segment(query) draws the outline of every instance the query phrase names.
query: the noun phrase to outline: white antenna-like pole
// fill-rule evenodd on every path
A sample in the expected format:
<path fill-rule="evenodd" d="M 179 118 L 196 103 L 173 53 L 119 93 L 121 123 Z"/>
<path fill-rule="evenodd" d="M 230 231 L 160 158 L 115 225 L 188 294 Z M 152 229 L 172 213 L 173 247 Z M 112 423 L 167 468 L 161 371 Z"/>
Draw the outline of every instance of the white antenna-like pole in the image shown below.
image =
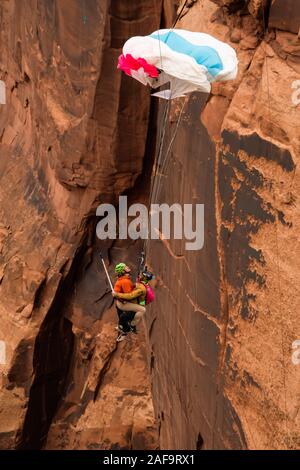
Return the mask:
<path fill-rule="evenodd" d="M 100 254 L 101 260 L 106 274 L 111 290 L 113 293 L 113 286 L 108 272 L 106 267 L 105 262 L 103 258 L 101 252 Z"/>

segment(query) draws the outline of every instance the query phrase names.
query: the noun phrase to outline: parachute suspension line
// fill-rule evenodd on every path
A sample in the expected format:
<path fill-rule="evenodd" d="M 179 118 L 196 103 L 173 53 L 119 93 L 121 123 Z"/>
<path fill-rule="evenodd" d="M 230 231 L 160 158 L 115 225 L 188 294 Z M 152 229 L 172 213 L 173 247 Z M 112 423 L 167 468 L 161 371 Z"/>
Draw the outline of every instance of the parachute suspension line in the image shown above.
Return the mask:
<path fill-rule="evenodd" d="M 157 5 L 157 0 L 153 0 L 154 2 L 154 7 L 156 15 L 158 18 L 158 30 L 157 30 L 159 46 L 160 62 L 160 67 L 158 68 L 162 69 L 163 68 L 162 59 L 161 47 L 160 30 L 161 17 L 163 5 L 163 1 L 162 3 L 161 0 L 159 0 L 159 2 L 161 5 L 159 13 L 158 14 Z"/>
<path fill-rule="evenodd" d="M 163 67 L 162 58 L 161 48 L 161 44 L 160 33 L 158 29 L 158 40 L 159 44 L 160 60 L 160 69 L 164 68 Z"/>
<path fill-rule="evenodd" d="M 284 395 L 285 419 L 285 425 L 286 437 L 288 433 L 287 418 L 287 407 L 286 384 L 285 357 L 284 350 L 284 321 L 282 311 L 282 305 L 281 298 L 282 294 L 281 283 L 281 276 L 279 260 L 279 254 L 278 231 L 278 214 L 275 217 L 275 228 L 276 248 L 278 286 L 279 300 L 279 307 L 281 326 L 280 324 L 281 334 L 282 362 L 283 381 Z M 271 123 L 270 90 L 269 73 L 268 60 L 267 53 L 265 45 L 264 47 L 266 70 L 267 87 L 268 101 L 268 105 L 269 123 Z M 262 11 L 264 34 L 264 40 L 268 31 L 268 25 L 266 28 L 266 20 L 265 16 L 264 5 L 262 1 Z M 277 171 L 277 187 L 279 184 L 279 176 Z M 267 157 L 268 153 L 269 142 L 267 144 Z M 270 157 L 272 153 L 272 145 L 270 151 Z"/>
<path fill-rule="evenodd" d="M 169 31 L 166 37 L 166 38 L 165 42 L 167 43 L 170 34 L 171 34 L 177 23 L 181 18 L 181 15 L 186 5 L 188 0 L 185 0 L 185 1 L 180 10 L 174 22 L 173 23 L 172 27 Z"/>
<path fill-rule="evenodd" d="M 148 210 L 148 230 L 150 226 L 151 214 L 151 207 L 153 200 L 154 189 L 156 186 L 156 180 L 158 172 L 158 165 L 161 157 L 162 151 L 165 135 L 166 125 L 169 113 L 170 103 L 171 102 L 167 101 L 164 109 L 162 126 L 159 139 L 159 144 L 157 154 L 153 165 L 154 169 L 153 174 L 151 180 L 151 184 L 149 198 L 149 206 L 150 210 Z M 149 233 L 148 236 L 145 240 L 144 245 L 144 254 L 146 258 L 149 240 Z"/>
<path fill-rule="evenodd" d="M 185 0 L 185 1 L 178 14 L 173 24 L 168 33 L 166 39 L 166 43 L 167 41 L 169 36 L 175 27 L 178 22 L 181 18 L 181 15 L 186 5 L 188 0 Z M 160 59 L 160 67 L 162 70 L 163 66 L 162 60 L 161 45 L 161 41 L 159 27 L 157 31 L 159 45 Z M 156 13 L 157 11 L 157 7 L 156 0 L 154 0 L 154 2 Z M 163 1 L 161 5 L 163 8 Z"/>
<path fill-rule="evenodd" d="M 153 202 L 153 195 L 155 192 L 157 198 L 157 182 L 156 182 L 160 165 L 160 162 L 162 158 L 163 149 L 166 132 L 166 127 L 170 109 L 170 100 L 168 100 L 165 107 L 163 115 L 163 120 L 162 131 L 160 134 L 158 151 L 157 156 L 154 161 L 154 174 L 152 175 L 151 182 L 149 198 L 149 205 L 150 209 L 148 212 L 148 230 L 150 226 L 151 214 L 151 206 Z M 167 38 L 181 18 L 181 15 L 186 5 L 188 0 L 185 1 L 178 14 L 168 34 Z M 144 260 L 146 257 L 149 242 L 149 233 L 144 242 L 143 252 Z M 158 29 L 159 50 L 160 54 L 160 64 L 162 69 L 162 63 L 161 42 L 159 30 L 159 26 Z M 154 0 L 155 10 L 157 10 L 156 0 Z M 181 115 L 183 110 L 183 106 L 179 117 L 181 120 Z M 177 131 L 179 123 L 178 124 L 175 130 L 177 134 Z M 171 147 L 169 145 L 167 155 Z M 172 144 L 175 138 L 175 136 L 172 140 Z M 160 19 L 161 12 L 159 16 Z"/>
<path fill-rule="evenodd" d="M 172 27 L 171 31 L 172 30 L 174 29 L 177 23 L 181 18 L 181 15 L 186 5 L 188 0 L 185 0 L 185 1 L 174 22 L 172 26 Z M 171 30 L 169 33 L 170 35 Z"/>
<path fill-rule="evenodd" d="M 180 125 L 183 114 L 184 108 L 186 103 L 186 99 L 184 99 L 183 103 L 180 110 L 175 129 L 166 152 L 165 158 L 163 160 L 159 168 L 159 173 L 158 175 L 160 179 L 158 181 L 156 189 L 156 192 L 153 199 L 155 204 L 157 200 L 158 199 L 161 187 L 162 182 L 162 178 L 167 175 L 164 175 L 164 174 L 168 167 L 168 164 L 170 160 L 169 155 L 171 155 L 171 151 Z"/>
<path fill-rule="evenodd" d="M 155 163 L 155 171 L 153 179 L 153 189 L 150 203 L 155 202 L 154 196 L 155 198 L 155 196 L 159 172 L 163 158 L 163 152 L 166 134 L 167 122 L 169 117 L 170 109 L 170 105 L 171 107 L 170 101 L 167 101 L 164 114 L 163 121 L 162 133 L 161 133 L 159 145 L 158 155 L 157 159 Z"/>
<path fill-rule="evenodd" d="M 162 156 L 165 133 L 168 115 L 170 110 L 170 106 L 169 99 L 165 107 L 164 114 L 163 123 L 163 127 L 160 139 L 159 149 L 158 152 L 157 165 L 155 165 L 155 169 L 156 173 L 154 176 L 154 180 L 155 180 L 155 176 L 157 176 L 158 167 L 160 164 L 160 160 Z M 180 19 L 183 11 L 186 5 L 188 0 L 185 0 L 185 1 L 176 18 L 168 34 L 169 35 L 175 27 L 177 23 Z M 160 58 L 162 64 L 161 45 L 161 40 L 159 35 L 159 31 L 158 30 L 159 41 L 160 53 Z"/>
<path fill-rule="evenodd" d="M 160 192 L 161 186 L 160 178 L 164 177 L 164 173 L 168 166 L 169 156 L 174 142 L 180 125 L 183 114 L 183 111 L 186 103 L 186 99 L 184 99 L 177 121 L 175 129 L 173 134 L 171 138 L 164 159 L 163 156 L 163 151 L 164 143 L 166 132 L 166 125 L 169 113 L 170 105 L 170 101 L 168 101 L 165 107 L 164 121 L 163 126 L 162 132 L 162 136 L 160 140 L 160 146 L 158 156 L 156 160 L 155 165 L 154 174 L 152 178 L 152 186 L 149 199 L 150 203 L 149 202 L 150 209 L 148 212 L 148 228 L 150 228 L 151 216 L 151 207 L 153 203 L 156 203 Z M 149 240 L 149 235 L 144 244 L 144 256 L 146 256 Z"/>
<path fill-rule="evenodd" d="M 151 206 L 153 198 L 153 191 L 155 182 L 157 163 L 160 154 L 162 141 L 163 141 L 164 133 L 168 111 L 168 102 L 167 102 L 164 109 L 163 116 L 163 123 L 160 134 L 159 141 L 159 146 L 158 151 L 154 160 L 154 165 L 153 163 L 154 171 L 151 179 L 149 197 L 149 205 L 150 209 L 148 212 L 148 231 L 150 226 L 151 210 Z M 162 66 L 161 41 L 159 33 L 160 23 L 163 4 L 161 1 L 161 9 L 158 15 L 157 8 L 157 0 L 154 0 L 154 8 L 156 12 L 159 21 L 158 28 L 159 45 L 160 59 L 160 64 L 161 68 Z M 143 255 L 140 255 L 145 257 L 148 245 L 149 234 L 148 232 L 148 237 L 145 239 L 143 249 Z"/>

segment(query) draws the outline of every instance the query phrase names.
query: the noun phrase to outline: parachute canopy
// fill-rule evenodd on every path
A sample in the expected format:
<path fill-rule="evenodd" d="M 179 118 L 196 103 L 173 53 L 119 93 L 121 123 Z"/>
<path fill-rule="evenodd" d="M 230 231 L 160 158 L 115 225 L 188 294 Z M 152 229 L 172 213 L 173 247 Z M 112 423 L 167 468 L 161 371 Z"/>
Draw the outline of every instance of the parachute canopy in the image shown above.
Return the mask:
<path fill-rule="evenodd" d="M 194 91 L 210 92 L 212 82 L 236 79 L 238 67 L 238 60 L 234 49 L 227 44 L 205 33 L 192 32 L 180 29 L 173 30 L 169 29 L 160 29 L 147 36 L 133 37 L 126 41 L 123 47 L 123 53 L 119 58 L 118 68 L 145 85 L 149 85 L 154 89 L 170 82 L 170 89 L 153 94 L 166 99 L 172 99 L 180 96 L 184 96 L 188 93 Z"/>

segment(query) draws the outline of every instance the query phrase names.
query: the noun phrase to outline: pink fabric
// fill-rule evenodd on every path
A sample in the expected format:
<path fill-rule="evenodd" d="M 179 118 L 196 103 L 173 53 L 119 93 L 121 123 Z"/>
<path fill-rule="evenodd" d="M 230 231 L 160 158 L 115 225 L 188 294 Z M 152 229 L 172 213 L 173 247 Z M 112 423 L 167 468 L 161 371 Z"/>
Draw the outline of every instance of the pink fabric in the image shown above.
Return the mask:
<path fill-rule="evenodd" d="M 153 290 L 152 287 L 147 284 L 148 285 L 145 285 L 147 293 L 146 296 L 146 304 L 148 304 L 154 301 L 155 299 L 155 295 Z"/>
<path fill-rule="evenodd" d="M 156 67 L 148 63 L 145 59 L 141 58 L 136 59 L 130 54 L 126 54 L 126 56 L 122 54 L 122 55 L 119 56 L 118 65 L 118 69 L 124 71 L 127 75 L 131 76 L 131 70 L 138 70 L 143 67 L 145 73 L 149 76 L 153 78 L 157 78 L 158 76 L 158 71 Z"/>

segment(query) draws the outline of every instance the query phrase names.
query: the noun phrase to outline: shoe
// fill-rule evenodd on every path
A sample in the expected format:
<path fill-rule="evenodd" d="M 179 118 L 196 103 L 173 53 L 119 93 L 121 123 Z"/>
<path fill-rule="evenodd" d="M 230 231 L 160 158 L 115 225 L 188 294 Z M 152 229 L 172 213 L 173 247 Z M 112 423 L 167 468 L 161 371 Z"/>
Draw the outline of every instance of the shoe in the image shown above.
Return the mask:
<path fill-rule="evenodd" d="M 127 333 L 122 333 L 120 334 L 119 334 L 116 340 L 118 342 L 120 342 L 126 339 Z"/>

